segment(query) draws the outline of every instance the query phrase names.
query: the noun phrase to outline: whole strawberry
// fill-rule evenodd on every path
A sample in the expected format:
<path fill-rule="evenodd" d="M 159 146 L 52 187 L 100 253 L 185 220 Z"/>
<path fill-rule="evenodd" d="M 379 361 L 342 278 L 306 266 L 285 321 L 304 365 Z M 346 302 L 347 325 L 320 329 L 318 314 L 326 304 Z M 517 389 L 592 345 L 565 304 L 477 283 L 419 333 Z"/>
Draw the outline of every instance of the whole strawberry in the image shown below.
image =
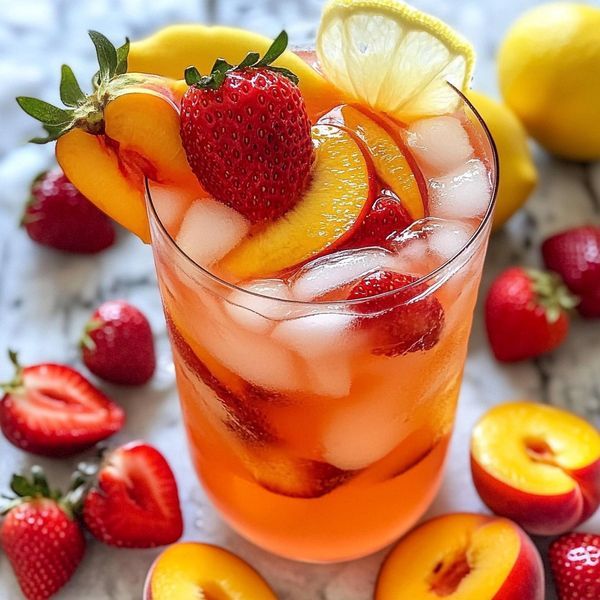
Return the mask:
<path fill-rule="evenodd" d="M 582 533 L 575 532 L 564 535 L 553 542 L 550 547 L 549 554 L 550 563 L 558 595 L 558 600 L 595 600 L 600 598 L 600 535 L 596 534 Z"/>
<path fill-rule="evenodd" d="M 58 492 L 50 490 L 46 479 L 40 467 L 32 467 L 32 481 L 20 475 L 14 475 L 10 486 L 17 497 L 8 500 L 2 510 L 4 517 L 0 526 L 0 543 L 12 567 L 26 600 L 47 600 L 65 585 L 73 575 L 84 555 L 85 541 L 81 528 L 74 514 L 81 496 L 81 481 L 76 481 L 67 495 L 63 496 Z"/>
<path fill-rule="evenodd" d="M 584 226 L 565 231 L 550 237 L 543 242 L 542 253 L 546 267 L 560 275 L 569 289 L 581 299 L 576 308 L 582 316 L 589 318 L 600 318 L 600 226 Z"/>
<path fill-rule="evenodd" d="M 575 306 L 577 301 L 562 284 L 559 277 L 554 274 L 518 267 L 508 269 L 498 276 L 489 290 L 485 305 L 485 319 L 488 336 L 493 353 L 498 361 L 511 362 L 532 358 L 553 350 L 563 342 L 567 335 L 569 327 L 569 317 L 567 311 Z"/>
<path fill-rule="evenodd" d="M 182 536 L 183 524 L 176 481 L 166 460 L 158 450 L 142 442 L 132 442 L 109 453 L 104 460 L 97 475 L 97 485 L 90 490 L 84 501 L 83 515 L 86 526 L 95 537 L 108 545 L 132 548 L 144 548 L 173 543 Z"/>
<path fill-rule="evenodd" d="M 90 254 L 99 252 L 113 245 L 115 238 L 115 230 L 112 221 L 77 190 L 59 169 L 43 173 L 34 180 L 31 190 L 31 197 L 26 206 L 21 222 L 30 238 L 40 244 L 71 253 Z"/>
<path fill-rule="evenodd" d="M 85 329 L 81 344 L 83 361 L 90 370 L 99 377 L 111 382 L 124 385 L 140 385 L 146 383 L 153 375 L 156 365 L 156 361 L 153 334 L 147 319 L 141 311 L 125 301 L 118 300 L 105 302 L 93 314 Z"/>
<path fill-rule="evenodd" d="M 444 324 L 444 310 L 438 299 L 432 294 L 426 295 L 417 300 L 414 299 L 428 290 L 426 284 L 412 285 L 417 281 L 416 277 L 389 271 L 379 271 L 362 278 L 350 291 L 349 300 L 365 299 L 383 294 L 383 297 L 356 304 L 355 310 L 369 316 L 363 320 L 363 327 L 371 332 L 374 342 L 373 353 L 394 356 L 413 352 L 429 350 L 435 346 L 439 340 Z M 395 294 L 389 293 L 398 290 Z"/>
<path fill-rule="evenodd" d="M 13 380 L 0 386 L 5 393 L 0 400 L 0 427 L 7 440 L 20 449 L 37 454 L 53 457 L 69 456 L 85 450 L 120 430 L 125 419 L 123 410 L 96 388 L 80 374 L 69 366 L 51 363 L 45 363 L 21 367 L 15 352 L 9 352 L 9 356 L 15 367 L 16 372 Z"/>
<path fill-rule="evenodd" d="M 202 77 L 194 67 L 186 68 L 185 79 L 190 86 L 181 101 L 181 137 L 189 164 L 204 188 L 215 198 L 236 210 L 253 223 L 277 219 L 293 206 L 307 184 L 312 164 L 313 147 L 311 137 L 311 127 L 304 101 L 297 86 L 297 77 L 288 70 L 271 64 L 285 51 L 288 36 L 282 31 L 261 60 L 256 53 L 249 53 L 240 65 L 233 66 L 221 59 L 216 60 L 210 75 Z"/>

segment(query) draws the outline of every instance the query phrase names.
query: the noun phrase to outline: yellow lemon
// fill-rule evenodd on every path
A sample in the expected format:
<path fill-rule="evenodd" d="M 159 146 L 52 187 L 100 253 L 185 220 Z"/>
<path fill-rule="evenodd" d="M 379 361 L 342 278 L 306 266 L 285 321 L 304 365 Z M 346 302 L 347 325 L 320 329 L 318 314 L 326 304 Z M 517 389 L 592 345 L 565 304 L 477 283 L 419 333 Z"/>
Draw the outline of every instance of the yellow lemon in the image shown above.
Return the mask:
<path fill-rule="evenodd" d="M 481 115 L 489 129 L 495 142 L 498 154 L 500 167 L 499 172 L 499 184 L 493 226 L 495 230 L 503 225 L 525 202 L 537 184 L 538 174 L 528 145 L 526 131 L 513 112 L 505 105 L 479 92 L 471 90 L 467 92 L 467 96 Z"/>
<path fill-rule="evenodd" d="M 524 14 L 510 29 L 501 47 L 498 57 L 500 87 L 505 100 L 521 120 L 531 135 L 552 153 L 573 160 L 600 160 L 600 9 L 579 4 L 555 3 L 540 6 Z"/>
<path fill-rule="evenodd" d="M 448 82 L 462 90 L 466 89 L 470 81 L 474 64 L 474 52 L 471 46 L 447 25 L 435 18 L 417 10 L 402 2 L 391 0 L 331 0 L 324 9 L 316 41 L 316 49 L 321 67 L 328 80 L 343 92 L 346 97 L 403 120 L 409 120 L 422 116 L 452 112 L 459 104 L 459 98 Z"/>

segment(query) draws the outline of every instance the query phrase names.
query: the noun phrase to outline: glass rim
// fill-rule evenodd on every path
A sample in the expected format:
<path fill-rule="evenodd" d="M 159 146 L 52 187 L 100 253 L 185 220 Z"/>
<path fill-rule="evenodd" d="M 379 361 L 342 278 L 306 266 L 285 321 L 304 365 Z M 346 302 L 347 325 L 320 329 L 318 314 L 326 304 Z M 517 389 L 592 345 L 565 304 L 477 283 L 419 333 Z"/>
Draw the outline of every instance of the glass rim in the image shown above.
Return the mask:
<path fill-rule="evenodd" d="M 381 299 L 403 292 L 415 290 L 415 296 L 419 296 L 422 292 L 422 287 L 442 273 L 450 269 L 480 239 L 492 217 L 498 192 L 499 170 L 499 161 L 496 145 L 489 129 L 483 118 L 466 95 L 451 83 L 447 82 L 474 114 L 484 133 L 490 145 L 492 152 L 492 167 L 495 174 L 491 196 L 484 215 L 477 227 L 468 240 L 455 254 L 430 272 L 399 288 L 387 291 L 376 295 L 358 299 L 324 300 L 315 299 L 311 300 L 284 299 L 250 290 L 220 277 L 198 263 L 181 248 L 165 226 L 159 215 L 152 198 L 152 193 L 149 187 L 149 179 L 145 177 L 145 192 L 147 203 L 153 218 L 170 245 L 175 251 L 179 255 L 204 277 L 232 291 L 240 292 L 251 297 L 265 298 L 272 301 L 297 306 L 349 306 Z M 319 256 L 309 260 L 318 260 Z"/>

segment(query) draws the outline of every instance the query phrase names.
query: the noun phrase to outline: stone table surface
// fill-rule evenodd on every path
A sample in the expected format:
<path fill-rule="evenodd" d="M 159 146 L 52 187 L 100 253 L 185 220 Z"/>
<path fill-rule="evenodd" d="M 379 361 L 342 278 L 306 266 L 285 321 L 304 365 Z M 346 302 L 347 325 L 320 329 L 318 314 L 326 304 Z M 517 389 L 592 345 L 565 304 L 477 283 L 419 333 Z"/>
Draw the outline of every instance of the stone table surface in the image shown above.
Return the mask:
<path fill-rule="evenodd" d="M 15 95 L 35 95 L 56 101 L 60 64 L 68 61 L 83 80 L 93 72 L 93 54 L 85 31 L 93 27 L 117 41 L 128 35 L 135 40 L 166 24 L 184 21 L 216 22 L 239 25 L 273 36 L 284 26 L 295 44 L 313 40 L 322 0 L 152 0 L 0 0 L 0 334 L 0 356 L 9 347 L 19 350 L 25 363 L 50 360 L 80 365 L 75 341 L 91 310 L 103 300 L 118 297 L 129 299 L 148 314 L 159 345 L 159 372 L 149 387 L 127 390 L 101 385 L 127 408 L 128 423 L 115 442 L 141 437 L 159 446 L 173 465 L 180 487 L 186 523 L 185 540 L 208 540 L 231 549 L 260 569 L 283 600 L 370 600 L 374 582 L 384 552 L 358 561 L 326 566 L 304 565 L 274 557 L 242 539 L 223 524 L 200 490 L 188 458 L 150 250 L 122 231 L 115 247 L 95 258 L 67 256 L 35 246 L 17 226 L 30 179 L 52 162 L 52 148 L 24 144 L 37 130 L 34 123 L 17 110 Z M 488 407 L 507 399 L 526 398 L 570 408 L 600 424 L 600 324 L 576 321 L 567 343 L 551 356 L 513 366 L 500 366 L 493 361 L 484 335 L 480 302 L 476 313 L 453 442 L 443 487 L 429 514 L 457 511 L 486 511 L 473 489 L 468 468 L 467 440 L 474 422 Z M 483 290 L 501 269 L 514 263 L 539 264 L 538 243 L 548 234 L 571 225 L 600 221 L 600 164 L 584 165 L 557 161 L 536 148 L 536 160 L 540 170 L 540 186 L 528 204 L 503 231 L 492 238 L 485 270 Z M 479 60 L 474 86 L 492 94 L 496 92 L 494 56 L 505 29 L 520 12 L 537 2 L 530 0 L 414 0 L 416 5 L 437 15 L 465 34 L 477 48 Z M 140 598 L 146 572 L 158 551 L 114 550 L 92 541 L 82 566 L 57 598 L 64 600 L 124 600 Z M 40 461 L 56 483 L 65 483 L 75 460 L 58 461 L 33 459 L 0 439 L 0 491 L 4 491 L 11 472 Z M 0 600 L 16 600 L 21 597 L 6 557 L 0 553 Z M 10 370 L 6 360 L 0 357 L 0 381 L 7 378 Z M 600 514 L 585 526 L 590 530 L 600 532 Z M 549 587 L 548 600 L 556 598 Z"/>

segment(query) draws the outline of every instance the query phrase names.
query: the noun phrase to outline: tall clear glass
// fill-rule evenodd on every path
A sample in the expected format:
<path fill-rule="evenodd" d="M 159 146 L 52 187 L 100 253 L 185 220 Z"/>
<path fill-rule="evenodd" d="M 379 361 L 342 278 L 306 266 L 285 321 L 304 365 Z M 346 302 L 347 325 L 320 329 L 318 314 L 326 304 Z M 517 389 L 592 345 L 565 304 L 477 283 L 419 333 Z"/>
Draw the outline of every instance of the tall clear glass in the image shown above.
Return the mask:
<path fill-rule="evenodd" d="M 354 559 L 384 547 L 412 527 L 430 504 L 439 487 L 454 420 L 474 308 L 490 230 L 497 178 L 497 157 L 489 132 L 470 104 L 461 98 L 461 115 L 471 124 L 476 154 L 488 170 L 491 191 L 485 216 L 477 221 L 472 237 L 453 258 L 426 276 L 385 299 L 324 302 L 299 302 L 261 296 L 227 283 L 191 261 L 163 227 L 149 191 L 148 206 L 155 263 L 174 357 L 180 400 L 192 458 L 206 492 L 226 520 L 245 537 L 271 552 L 298 560 L 324 562 Z M 343 338 L 328 338 L 335 323 L 369 318 L 402 306 L 410 310 L 423 305 L 434 295 L 445 313 L 439 341 L 431 348 L 391 357 L 374 352 L 360 327 L 345 329 Z M 280 343 L 283 330 L 297 336 L 297 347 Z"/>

